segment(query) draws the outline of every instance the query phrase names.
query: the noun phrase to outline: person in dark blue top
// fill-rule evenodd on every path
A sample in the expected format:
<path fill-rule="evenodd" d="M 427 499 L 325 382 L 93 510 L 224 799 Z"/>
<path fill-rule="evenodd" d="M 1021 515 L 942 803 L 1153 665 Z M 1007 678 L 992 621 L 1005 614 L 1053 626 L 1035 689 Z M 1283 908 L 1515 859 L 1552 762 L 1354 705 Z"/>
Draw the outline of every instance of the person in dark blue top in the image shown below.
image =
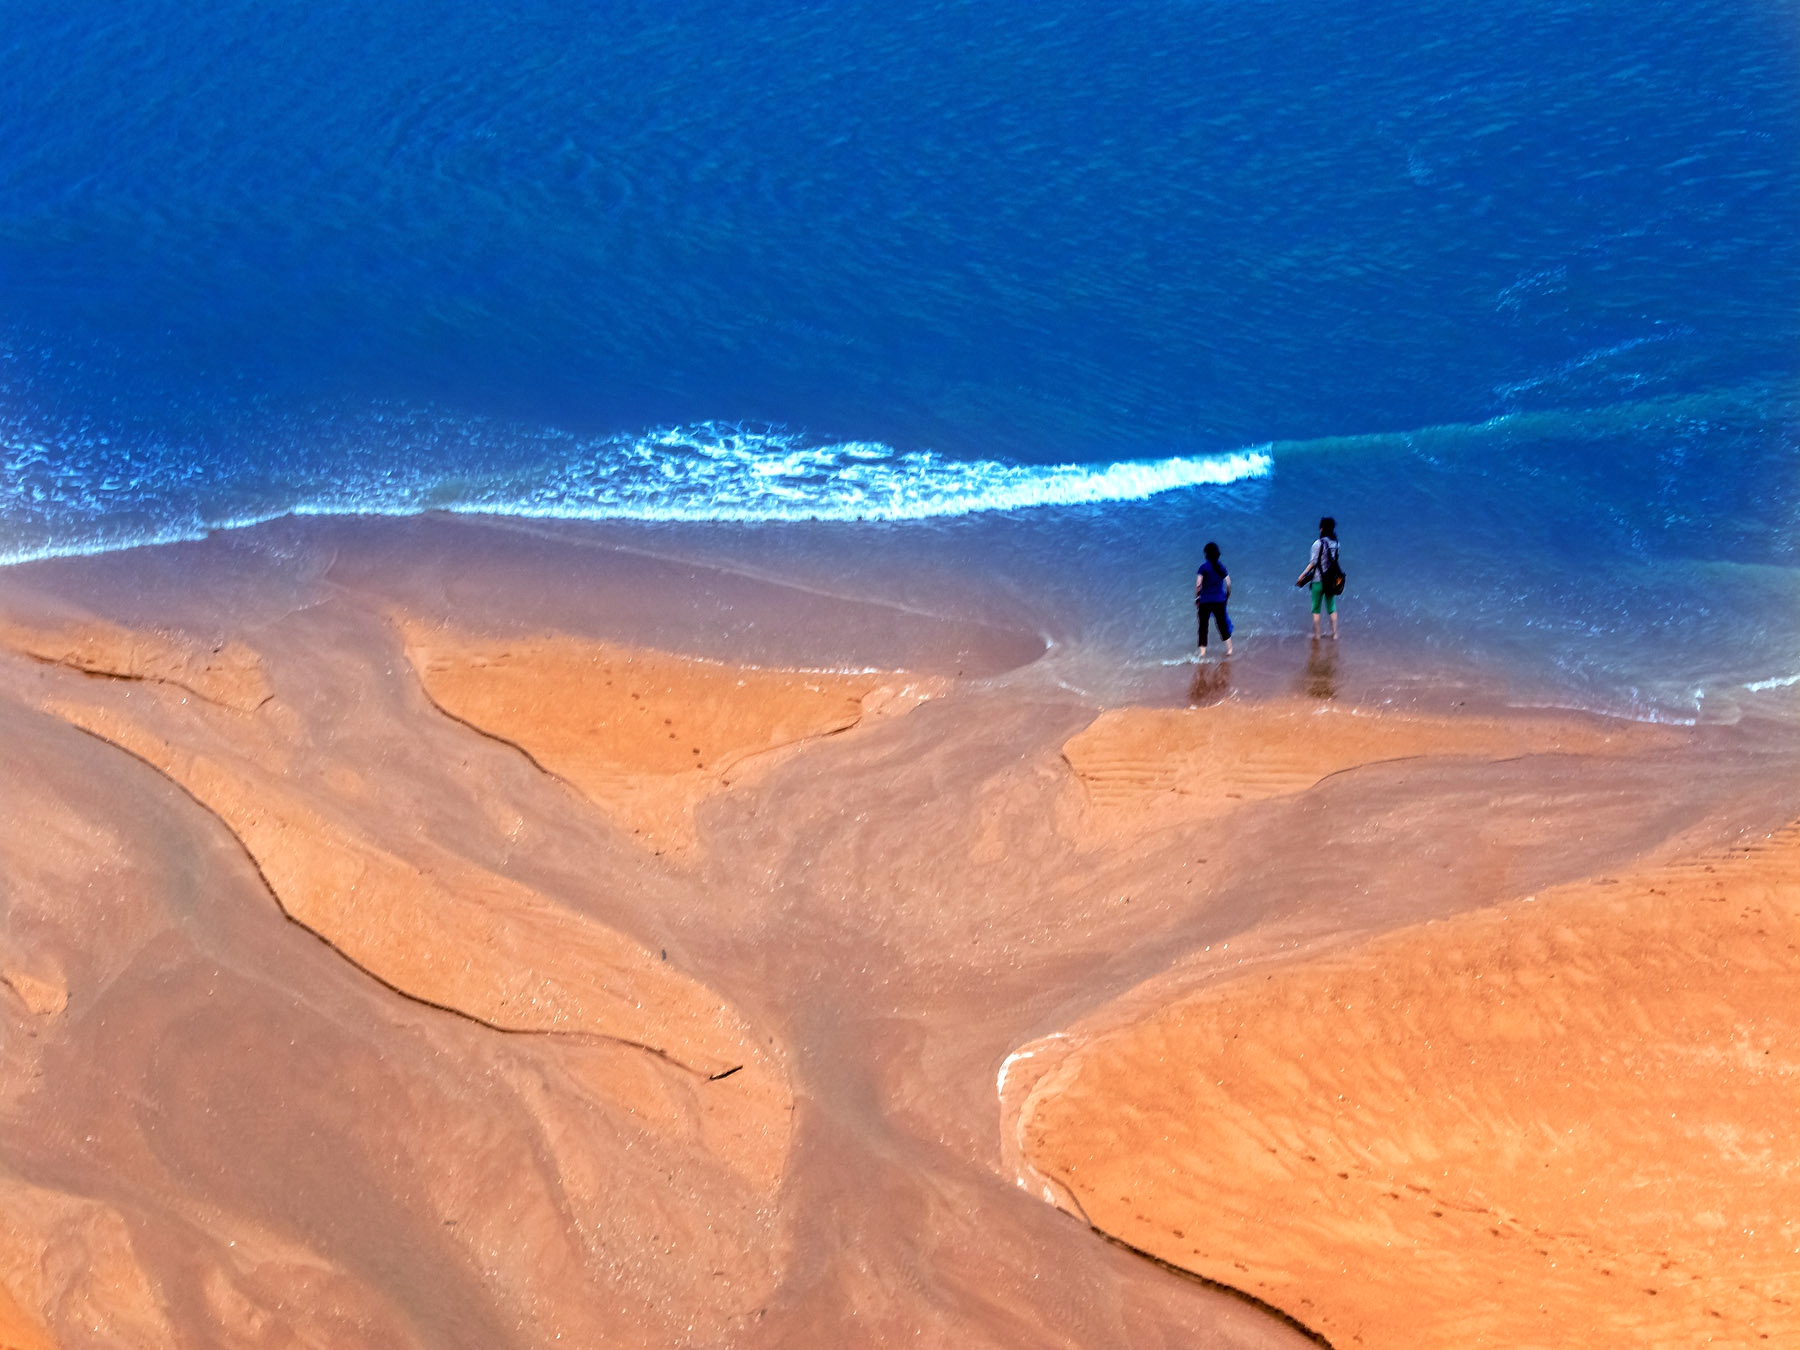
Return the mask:
<path fill-rule="evenodd" d="M 1205 560 L 1198 569 L 1195 597 L 1198 614 L 1198 640 L 1200 657 L 1206 656 L 1209 618 L 1214 622 L 1225 645 L 1225 655 L 1232 655 L 1231 635 L 1232 625 L 1227 613 L 1227 604 L 1231 591 L 1231 581 L 1227 570 L 1220 560 L 1220 549 L 1214 541 L 1204 545 Z"/>

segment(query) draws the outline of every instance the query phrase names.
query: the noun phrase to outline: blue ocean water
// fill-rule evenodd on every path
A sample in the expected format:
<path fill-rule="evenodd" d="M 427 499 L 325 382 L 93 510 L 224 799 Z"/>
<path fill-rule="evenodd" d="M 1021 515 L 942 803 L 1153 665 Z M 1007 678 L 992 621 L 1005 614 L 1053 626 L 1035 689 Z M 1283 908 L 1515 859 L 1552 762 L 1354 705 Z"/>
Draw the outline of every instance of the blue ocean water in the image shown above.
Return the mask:
<path fill-rule="evenodd" d="M 0 561 L 126 546 L 294 512 L 470 512 L 748 527 L 775 554 L 813 519 L 841 522 L 841 546 L 894 558 L 933 552 L 1058 599 L 1058 629 L 1136 661 L 1181 648 L 1188 577 L 1205 536 L 1225 542 L 1252 628 L 1302 625 L 1286 587 L 1321 512 L 1339 516 L 1363 627 L 1497 661 L 1581 702 L 1680 716 L 1800 672 L 1800 21 L 1780 3 L 1367 3 L 1159 0 L 1155 3 L 499 4 L 5 0 L 0 27 Z"/>

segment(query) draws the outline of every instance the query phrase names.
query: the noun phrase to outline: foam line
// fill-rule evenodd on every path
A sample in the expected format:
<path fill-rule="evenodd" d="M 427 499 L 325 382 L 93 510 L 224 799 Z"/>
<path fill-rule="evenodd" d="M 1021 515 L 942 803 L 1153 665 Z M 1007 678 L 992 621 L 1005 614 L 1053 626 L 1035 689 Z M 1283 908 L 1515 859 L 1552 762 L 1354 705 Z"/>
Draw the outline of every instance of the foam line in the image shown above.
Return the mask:
<path fill-rule="evenodd" d="M 412 412 L 371 415 L 334 443 L 297 447 L 292 453 L 244 455 L 244 469 L 209 480 L 177 446 L 129 449 L 83 431 L 61 437 L 0 425 L 0 528 L 11 525 L 12 544 L 0 543 L 0 560 L 7 563 L 187 538 L 288 514 L 404 516 L 434 511 L 547 519 L 671 522 L 916 521 L 983 513 L 1134 501 L 1181 489 L 1221 485 L 1268 475 L 1273 464 L 1267 448 L 1096 464 L 1025 464 L 996 460 L 961 460 L 864 441 L 820 442 L 777 429 L 751 429 L 711 423 L 598 439 Z"/>
<path fill-rule="evenodd" d="M 1794 387 L 1779 383 L 1604 406 L 1514 413 L 1479 422 L 1265 443 L 1212 454 L 1042 465 L 988 459 L 964 460 L 867 441 L 824 442 L 785 430 L 709 422 L 599 438 L 382 404 L 352 416 L 293 421 L 263 430 L 225 465 L 206 453 L 171 442 L 121 443 L 84 422 L 53 424 L 0 407 L 0 564 L 179 540 L 291 514 L 404 516 L 434 511 L 544 519 L 665 522 L 918 521 L 977 514 L 1139 501 L 1166 493 L 1267 477 L 1281 461 L 1404 451 L 1429 455 L 1513 452 L 1536 438 L 1596 438 L 1653 428 L 1792 418 L 1800 401 Z"/>

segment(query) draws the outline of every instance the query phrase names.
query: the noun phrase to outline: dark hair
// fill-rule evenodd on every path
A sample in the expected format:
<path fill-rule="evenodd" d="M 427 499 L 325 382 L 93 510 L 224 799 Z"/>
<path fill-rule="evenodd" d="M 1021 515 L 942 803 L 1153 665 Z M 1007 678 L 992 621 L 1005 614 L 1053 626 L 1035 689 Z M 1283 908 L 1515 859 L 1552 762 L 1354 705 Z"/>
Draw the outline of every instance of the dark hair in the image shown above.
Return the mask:
<path fill-rule="evenodd" d="M 1336 523 L 1335 518 L 1327 516 L 1321 518 L 1319 528 L 1321 537 L 1329 537 L 1336 540 Z"/>
<path fill-rule="evenodd" d="M 1218 545 L 1214 542 L 1209 542 L 1205 544 L 1203 551 L 1207 560 L 1217 562 L 1220 556 L 1220 550 Z"/>

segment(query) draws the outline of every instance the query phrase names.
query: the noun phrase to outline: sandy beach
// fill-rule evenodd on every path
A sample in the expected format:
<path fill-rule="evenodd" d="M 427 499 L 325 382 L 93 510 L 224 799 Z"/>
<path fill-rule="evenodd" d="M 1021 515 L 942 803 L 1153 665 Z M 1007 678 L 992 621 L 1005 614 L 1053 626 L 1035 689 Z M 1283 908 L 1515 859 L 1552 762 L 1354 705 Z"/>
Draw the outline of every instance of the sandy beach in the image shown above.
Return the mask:
<path fill-rule="evenodd" d="M 1058 681 L 1044 639 L 1007 607 L 826 594 L 759 571 L 621 546 L 620 536 L 427 520 L 282 522 L 190 543 L 21 565 L 0 571 L 0 736 L 9 768 L 0 851 L 0 1346 L 1297 1346 L 1782 1345 L 1800 1335 L 1793 1115 L 1800 952 L 1800 719 L 1677 728 L 1508 705 L 1498 685 L 1408 680 L 1291 642 L 1254 643 L 1233 669 L 1170 667 L 1159 699 L 1111 707 Z"/>

